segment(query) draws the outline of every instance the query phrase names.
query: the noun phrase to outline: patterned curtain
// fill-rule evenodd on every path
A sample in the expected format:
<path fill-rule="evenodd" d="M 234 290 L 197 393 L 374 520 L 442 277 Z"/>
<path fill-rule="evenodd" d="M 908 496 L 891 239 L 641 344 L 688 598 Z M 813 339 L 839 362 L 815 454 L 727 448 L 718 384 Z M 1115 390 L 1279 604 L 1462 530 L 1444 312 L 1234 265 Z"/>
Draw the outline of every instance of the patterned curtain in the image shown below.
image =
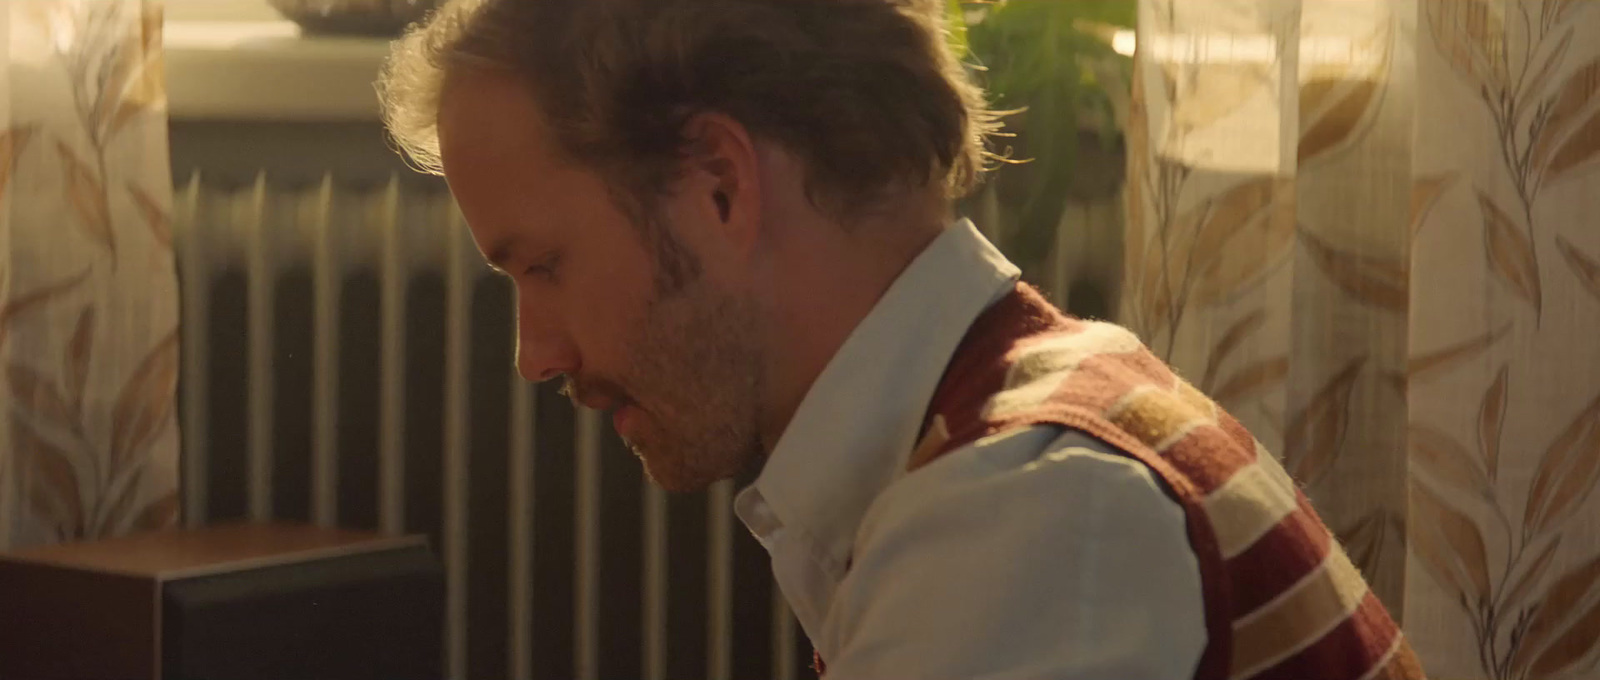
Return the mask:
<path fill-rule="evenodd" d="M 176 478 L 178 446 L 174 409 L 178 356 L 177 337 L 178 299 L 168 220 L 172 198 L 167 142 L 159 6 L 138 0 L 11 0 L 0 4 L 0 382 L 0 548 L 91 538 L 173 523 L 177 514 Z"/>
<path fill-rule="evenodd" d="M 1433 677 L 1502 679 L 1591 678 L 1600 670 L 1600 501 L 1592 498 L 1600 465 L 1600 173 L 1600 3 L 1581 0 L 1140 0 L 1135 86 L 1130 124 L 1127 242 L 1121 319 L 1280 454 L 1404 627 Z"/>

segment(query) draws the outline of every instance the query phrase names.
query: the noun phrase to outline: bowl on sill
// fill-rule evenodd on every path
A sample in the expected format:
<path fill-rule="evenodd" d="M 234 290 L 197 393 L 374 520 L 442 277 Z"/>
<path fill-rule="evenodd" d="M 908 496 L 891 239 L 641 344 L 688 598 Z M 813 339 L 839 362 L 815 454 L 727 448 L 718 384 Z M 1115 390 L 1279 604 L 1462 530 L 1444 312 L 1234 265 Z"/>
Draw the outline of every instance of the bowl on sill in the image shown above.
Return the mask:
<path fill-rule="evenodd" d="M 382 37 L 392 37 L 401 33 L 406 26 L 421 19 L 438 4 L 438 0 L 268 0 L 280 14 L 299 25 L 307 33 L 329 35 L 352 35 Z"/>

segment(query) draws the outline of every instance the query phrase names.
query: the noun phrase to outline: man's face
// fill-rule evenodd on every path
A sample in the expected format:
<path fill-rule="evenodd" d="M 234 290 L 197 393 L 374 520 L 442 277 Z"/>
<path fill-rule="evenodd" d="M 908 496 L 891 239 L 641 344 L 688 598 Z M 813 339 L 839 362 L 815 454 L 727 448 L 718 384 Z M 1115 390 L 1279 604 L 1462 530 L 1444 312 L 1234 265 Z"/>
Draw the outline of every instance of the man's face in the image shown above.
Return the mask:
<path fill-rule="evenodd" d="M 482 253 L 514 281 L 518 300 L 517 370 L 528 380 L 540 381 L 566 375 L 569 396 L 591 407 L 612 411 L 615 428 L 637 453 L 653 481 L 671 491 L 694 491 L 741 471 L 763 455 L 757 431 L 762 354 L 757 335 L 757 314 L 748 297 L 717 281 L 718 262 L 707 262 L 696 244 L 716 234 L 687 203 L 703 196 L 663 196 L 643 226 L 618 206 L 600 175 L 559 155 L 530 93 L 512 78 L 497 74 L 462 72 L 452 76 L 438 119 L 445 174 Z M 677 237 L 692 230 L 694 240 Z"/>

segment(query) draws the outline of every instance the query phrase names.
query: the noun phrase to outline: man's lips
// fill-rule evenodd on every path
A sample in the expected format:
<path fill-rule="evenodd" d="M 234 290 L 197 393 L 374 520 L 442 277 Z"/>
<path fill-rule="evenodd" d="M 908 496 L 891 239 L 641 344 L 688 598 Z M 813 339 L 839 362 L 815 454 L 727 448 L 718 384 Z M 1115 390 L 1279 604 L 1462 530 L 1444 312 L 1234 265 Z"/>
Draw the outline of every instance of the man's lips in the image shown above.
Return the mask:
<path fill-rule="evenodd" d="M 636 423 L 642 413 L 638 407 L 630 403 L 622 405 L 612 413 L 612 421 L 614 430 L 625 439 L 629 438 L 630 432 L 637 427 Z"/>
<path fill-rule="evenodd" d="M 616 400 L 598 397 L 585 396 L 575 400 L 582 406 L 589 409 L 597 411 L 608 411 L 618 407 L 619 405 Z"/>
<path fill-rule="evenodd" d="M 642 413 L 641 409 L 631 401 L 609 397 L 601 395 L 587 394 L 576 400 L 579 404 L 591 410 L 612 412 L 613 428 L 617 433 L 625 438 L 632 429 L 636 427 L 635 423 Z"/>

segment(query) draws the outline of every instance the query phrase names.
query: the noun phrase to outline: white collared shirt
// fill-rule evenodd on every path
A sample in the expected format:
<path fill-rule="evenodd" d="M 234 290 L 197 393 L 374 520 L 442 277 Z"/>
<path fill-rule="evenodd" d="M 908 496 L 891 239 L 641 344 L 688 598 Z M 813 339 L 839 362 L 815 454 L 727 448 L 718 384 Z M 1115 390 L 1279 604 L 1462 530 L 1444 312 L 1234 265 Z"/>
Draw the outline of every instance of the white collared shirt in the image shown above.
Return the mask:
<path fill-rule="evenodd" d="M 930 399 L 959 342 L 981 312 L 1012 289 L 1019 272 L 965 219 L 933 241 L 898 278 L 840 348 L 808 392 L 756 481 L 736 497 L 736 513 L 770 553 L 776 582 L 827 665 L 827 680 L 948 678 L 1173 680 L 1191 678 L 1206 641 L 1197 558 L 1189 547 L 1182 511 L 1143 465 L 1080 433 L 1040 427 L 997 435 L 949 453 L 911 475 L 904 472 Z"/>

